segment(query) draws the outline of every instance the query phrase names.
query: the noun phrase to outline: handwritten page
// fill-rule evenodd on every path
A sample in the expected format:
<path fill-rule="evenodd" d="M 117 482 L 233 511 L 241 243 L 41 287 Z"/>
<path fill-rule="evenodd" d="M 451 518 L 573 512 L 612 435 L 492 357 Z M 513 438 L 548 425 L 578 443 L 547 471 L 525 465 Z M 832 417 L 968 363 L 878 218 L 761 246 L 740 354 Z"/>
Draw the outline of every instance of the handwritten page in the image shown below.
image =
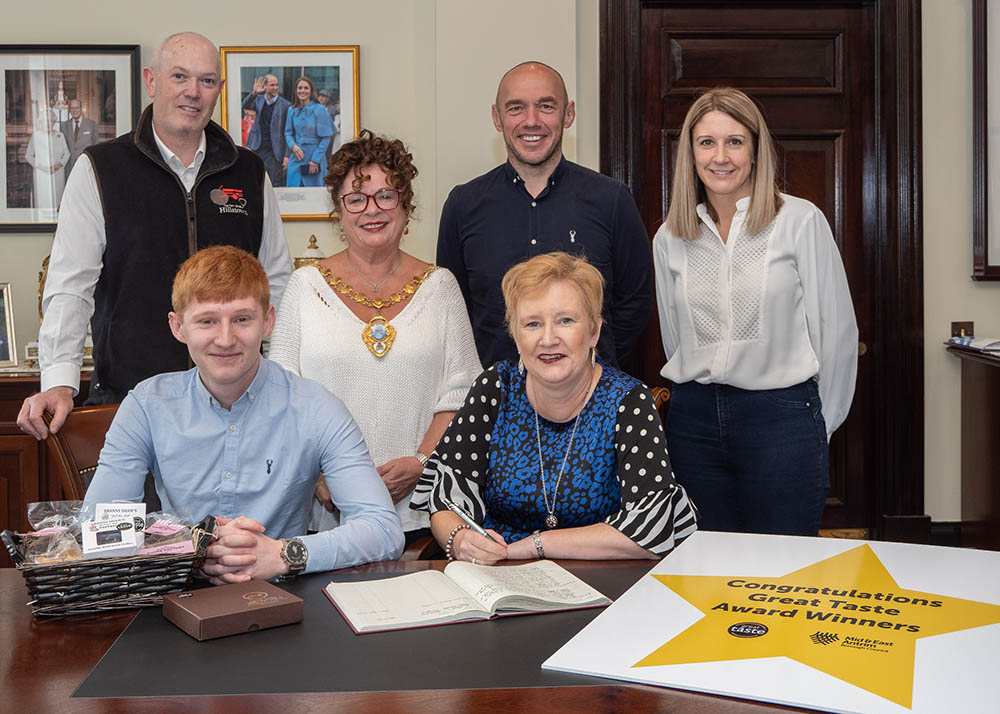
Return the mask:
<path fill-rule="evenodd" d="M 483 607 L 439 571 L 428 570 L 383 580 L 342 583 L 331 582 L 326 589 L 350 623 L 360 632 L 461 620 L 465 617 L 480 619 L 489 616 Z"/>
<path fill-rule="evenodd" d="M 451 562 L 445 569 L 445 573 L 460 586 L 471 594 L 491 612 L 508 609 L 531 609 L 539 607 L 568 607 L 609 602 L 602 594 L 563 568 L 549 560 L 541 560 L 520 565 L 503 567 L 474 565 L 462 562 Z"/>

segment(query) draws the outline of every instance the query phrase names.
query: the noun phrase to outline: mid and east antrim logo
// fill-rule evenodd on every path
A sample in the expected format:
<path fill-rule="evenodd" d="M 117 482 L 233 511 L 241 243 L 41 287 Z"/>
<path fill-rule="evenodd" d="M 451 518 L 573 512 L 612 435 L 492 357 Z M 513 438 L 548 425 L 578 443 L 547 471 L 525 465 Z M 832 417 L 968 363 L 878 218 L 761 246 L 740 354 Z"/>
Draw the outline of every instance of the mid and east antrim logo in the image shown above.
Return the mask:
<path fill-rule="evenodd" d="M 809 636 L 814 644 L 827 645 L 832 644 L 840 640 L 836 633 L 816 632 Z"/>
<path fill-rule="evenodd" d="M 243 189 L 227 188 L 221 186 L 210 191 L 210 198 L 212 202 L 219 206 L 219 213 L 238 213 L 248 215 L 245 207 L 247 202 L 243 195 Z"/>
<path fill-rule="evenodd" d="M 733 625 L 728 628 L 728 633 L 733 636 L 741 638 L 753 638 L 763 636 L 768 632 L 768 628 L 764 625 L 760 623 L 748 622 L 741 622 Z"/>

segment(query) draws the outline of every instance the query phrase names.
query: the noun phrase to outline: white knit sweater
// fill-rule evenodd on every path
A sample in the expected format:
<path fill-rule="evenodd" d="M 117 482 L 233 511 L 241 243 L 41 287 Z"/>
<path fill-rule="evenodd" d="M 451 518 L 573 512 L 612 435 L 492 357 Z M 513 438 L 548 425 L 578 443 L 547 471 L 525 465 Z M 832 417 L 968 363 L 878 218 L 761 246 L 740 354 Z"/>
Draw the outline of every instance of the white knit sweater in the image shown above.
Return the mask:
<path fill-rule="evenodd" d="M 301 376 L 319 382 L 344 402 L 359 426 L 377 467 L 395 458 L 414 455 L 436 412 L 458 410 L 472 382 L 481 370 L 463 296 L 453 275 L 446 269 L 435 270 L 419 288 L 400 313 L 389 321 L 398 333 L 388 353 L 381 358 L 374 357 L 362 340 L 362 331 L 367 323 L 355 316 L 329 286 L 316 268 L 311 266 L 294 271 L 285 290 L 270 343 L 269 358 Z M 426 527 L 429 521 L 426 513 L 409 510 L 409 496 L 396 504 L 405 531 Z M 336 522 L 325 519 L 323 526 L 332 527 Z"/>

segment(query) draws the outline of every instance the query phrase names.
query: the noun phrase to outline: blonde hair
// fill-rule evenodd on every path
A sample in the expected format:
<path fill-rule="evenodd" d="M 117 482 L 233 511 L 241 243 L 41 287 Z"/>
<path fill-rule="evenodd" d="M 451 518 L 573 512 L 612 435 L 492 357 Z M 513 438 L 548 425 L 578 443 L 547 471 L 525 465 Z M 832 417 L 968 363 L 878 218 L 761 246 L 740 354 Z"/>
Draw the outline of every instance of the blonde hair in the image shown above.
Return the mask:
<path fill-rule="evenodd" d="M 673 235 L 690 239 L 696 238 L 700 232 L 697 204 L 704 202 L 713 221 L 719 219 L 715 209 L 708 200 L 703 183 L 697 174 L 693 155 L 692 136 L 694 128 L 708 112 L 719 111 L 731 117 L 749 131 L 752 137 L 752 156 L 750 205 L 745 225 L 747 234 L 756 234 L 773 221 L 783 203 L 776 182 L 776 153 L 772 139 L 762 115 L 754 102 L 742 91 L 728 87 L 719 87 L 707 91 L 696 99 L 688 111 L 678 138 L 678 152 L 673 179 L 670 205 L 666 218 L 666 227 Z"/>
<path fill-rule="evenodd" d="M 509 331 L 518 303 L 524 296 L 546 289 L 556 282 L 564 281 L 573 285 L 580 291 L 592 331 L 596 333 L 601 316 L 603 307 L 604 279 L 601 273 L 582 256 L 572 256 L 564 252 L 553 252 L 539 255 L 518 264 L 509 269 L 502 280 L 502 288 L 506 309 L 505 320 Z"/>
<path fill-rule="evenodd" d="M 269 306 L 269 282 L 265 271 L 257 259 L 252 255 L 235 247 L 219 245 L 206 248 L 195 253 L 182 264 L 174 279 L 172 291 L 172 309 L 182 320 L 185 309 L 193 302 L 229 302 L 249 297 L 258 302 L 266 313 Z"/>

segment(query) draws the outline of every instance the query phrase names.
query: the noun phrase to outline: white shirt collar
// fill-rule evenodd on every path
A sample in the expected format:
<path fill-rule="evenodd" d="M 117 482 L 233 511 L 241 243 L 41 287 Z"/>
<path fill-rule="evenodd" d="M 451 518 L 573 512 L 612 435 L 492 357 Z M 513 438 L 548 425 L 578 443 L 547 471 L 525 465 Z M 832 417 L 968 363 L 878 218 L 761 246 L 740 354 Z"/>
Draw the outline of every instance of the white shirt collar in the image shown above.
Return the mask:
<path fill-rule="evenodd" d="M 164 161 L 174 170 L 178 169 L 182 170 L 194 167 L 199 168 L 204 159 L 206 147 L 206 136 L 204 130 L 201 133 L 199 145 L 192 163 L 190 166 L 185 166 L 181 160 L 161 139 L 153 126 L 152 128 L 155 142 Z"/>
<path fill-rule="evenodd" d="M 696 210 L 699 217 L 706 222 L 713 223 L 709 213 L 707 203 L 704 202 L 697 205 Z M 750 197 L 745 197 L 738 200 L 736 204 L 737 213 L 741 213 L 747 211 L 749 207 Z"/>

